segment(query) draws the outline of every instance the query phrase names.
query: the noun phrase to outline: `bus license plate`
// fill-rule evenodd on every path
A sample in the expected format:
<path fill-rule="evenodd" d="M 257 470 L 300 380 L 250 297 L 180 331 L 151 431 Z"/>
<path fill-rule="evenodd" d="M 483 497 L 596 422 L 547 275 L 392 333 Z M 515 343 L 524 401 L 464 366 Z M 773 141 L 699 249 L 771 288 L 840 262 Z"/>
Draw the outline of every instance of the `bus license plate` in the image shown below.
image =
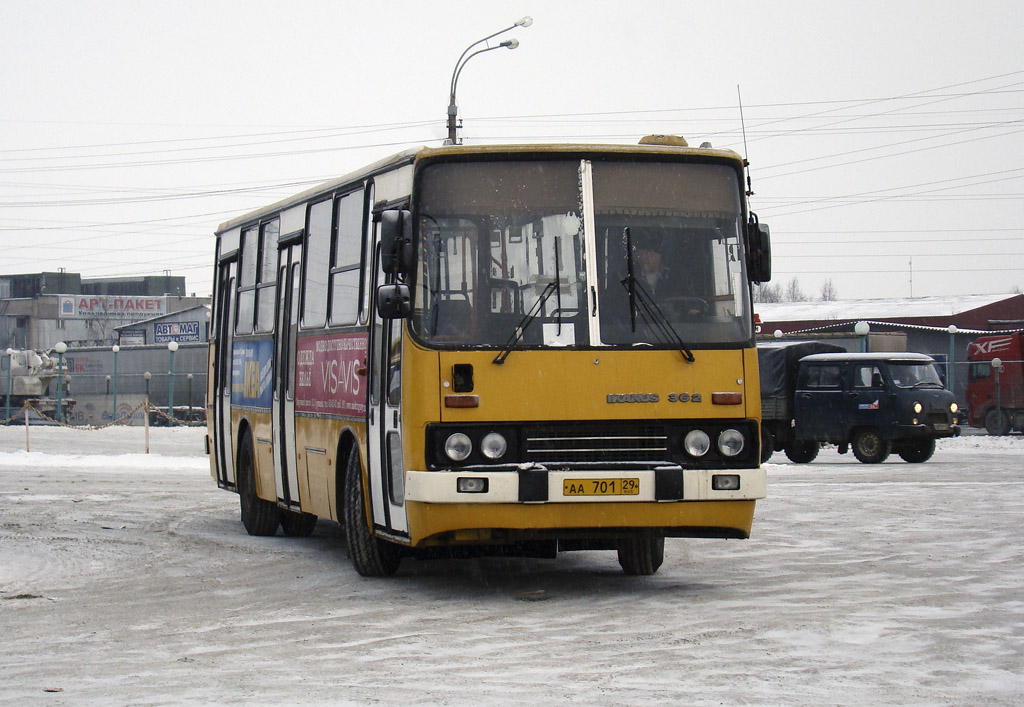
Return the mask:
<path fill-rule="evenodd" d="M 563 481 L 563 496 L 600 496 L 623 495 L 639 495 L 639 480 L 635 478 L 606 478 L 604 479 L 567 479 Z"/>

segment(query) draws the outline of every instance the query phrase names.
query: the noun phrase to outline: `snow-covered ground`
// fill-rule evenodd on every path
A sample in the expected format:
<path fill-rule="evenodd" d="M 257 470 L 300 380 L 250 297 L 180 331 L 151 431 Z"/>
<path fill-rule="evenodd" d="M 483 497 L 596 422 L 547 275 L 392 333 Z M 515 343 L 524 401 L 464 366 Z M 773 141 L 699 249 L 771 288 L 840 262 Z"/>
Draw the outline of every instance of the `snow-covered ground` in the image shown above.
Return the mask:
<path fill-rule="evenodd" d="M 237 520 L 237 497 L 214 487 L 202 449 L 202 429 L 153 429 L 152 454 L 144 456 L 142 429 L 122 428 L 93 432 L 33 427 L 30 454 L 24 451 L 24 428 L 8 427 L 0 429 L 0 697 L 7 704 L 152 704 L 181 703 L 296 704 L 806 704 L 1021 704 L 1024 680 L 1024 437 L 970 436 L 942 442 L 931 462 L 911 466 L 896 458 L 873 467 L 827 450 L 812 465 L 792 465 L 779 453 L 769 466 L 769 497 L 758 505 L 752 540 L 667 540 L 665 566 L 652 578 L 622 576 L 613 553 L 567 553 L 554 560 L 494 559 L 405 563 L 396 578 L 361 579 L 349 565 L 338 525 L 321 521 L 311 539 L 251 538 Z"/>

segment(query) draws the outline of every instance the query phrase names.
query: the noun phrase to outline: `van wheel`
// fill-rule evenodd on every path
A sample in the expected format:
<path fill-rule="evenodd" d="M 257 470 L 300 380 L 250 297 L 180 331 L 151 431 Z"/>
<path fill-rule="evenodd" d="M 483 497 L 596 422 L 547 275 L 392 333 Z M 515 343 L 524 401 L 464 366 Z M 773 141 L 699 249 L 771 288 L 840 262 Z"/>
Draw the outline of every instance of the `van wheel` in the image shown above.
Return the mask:
<path fill-rule="evenodd" d="M 349 555 L 353 565 L 360 575 L 370 577 L 390 576 L 396 572 L 401 560 L 401 550 L 397 545 L 381 540 L 371 534 L 368 523 L 362 484 L 362 473 L 357 446 L 353 444 L 347 463 L 344 484 L 344 509 L 343 518 Z"/>
<path fill-rule="evenodd" d="M 620 540 L 618 544 L 618 561 L 626 575 L 652 575 L 660 568 L 664 559 L 664 537 L 649 538 L 645 537 L 636 537 Z"/>
<path fill-rule="evenodd" d="M 307 537 L 311 535 L 319 518 L 315 515 L 306 513 L 290 511 L 281 511 L 280 524 L 285 535 L 291 537 Z"/>
<path fill-rule="evenodd" d="M 886 460 L 891 452 L 891 440 L 883 439 L 878 431 L 873 429 L 866 429 L 857 431 L 852 440 L 852 446 L 855 457 L 862 463 L 871 464 L 880 463 Z"/>
<path fill-rule="evenodd" d="M 815 459 L 819 452 L 820 446 L 817 442 L 793 440 L 787 444 L 784 450 L 786 455 L 792 462 L 800 464 L 809 463 Z"/>
<path fill-rule="evenodd" d="M 251 435 L 247 430 L 240 439 L 237 472 L 237 483 L 240 500 L 240 514 L 242 523 L 249 534 L 255 536 L 271 536 L 276 534 L 280 519 L 280 513 L 276 504 L 258 497 L 256 490 L 254 455 Z"/>
<path fill-rule="evenodd" d="M 760 462 L 765 463 L 770 459 L 775 450 L 774 436 L 770 430 L 763 426 L 761 427 L 761 443 Z"/>
<path fill-rule="evenodd" d="M 934 438 L 927 438 L 925 439 L 915 440 L 902 443 L 898 450 L 899 456 L 905 461 L 909 463 L 922 463 L 930 459 L 936 448 L 936 442 Z"/>
<path fill-rule="evenodd" d="M 1000 416 L 998 409 L 993 408 L 986 413 L 984 422 L 985 428 L 989 435 L 998 436 L 1004 436 L 1009 434 L 1011 426 L 1010 417 L 1004 410 Z"/>

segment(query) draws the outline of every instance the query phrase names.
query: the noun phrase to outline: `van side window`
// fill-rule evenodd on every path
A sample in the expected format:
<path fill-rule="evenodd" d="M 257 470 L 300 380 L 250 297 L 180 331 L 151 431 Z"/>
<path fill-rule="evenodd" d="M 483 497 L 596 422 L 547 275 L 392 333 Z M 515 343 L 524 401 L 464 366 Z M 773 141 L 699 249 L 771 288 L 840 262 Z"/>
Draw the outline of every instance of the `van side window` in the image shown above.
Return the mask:
<path fill-rule="evenodd" d="M 880 370 L 877 366 L 866 365 L 857 367 L 854 376 L 854 388 L 881 388 L 883 385 L 883 379 Z"/>
<path fill-rule="evenodd" d="M 840 385 L 840 365 L 815 365 L 808 368 L 807 377 L 807 386 L 810 388 L 838 388 Z"/>

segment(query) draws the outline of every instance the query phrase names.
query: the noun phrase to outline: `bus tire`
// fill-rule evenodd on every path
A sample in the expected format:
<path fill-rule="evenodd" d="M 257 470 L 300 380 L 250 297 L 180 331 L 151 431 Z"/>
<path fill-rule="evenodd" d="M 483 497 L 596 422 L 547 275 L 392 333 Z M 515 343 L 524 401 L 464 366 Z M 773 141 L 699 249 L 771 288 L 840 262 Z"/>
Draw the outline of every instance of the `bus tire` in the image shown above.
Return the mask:
<path fill-rule="evenodd" d="M 285 535 L 291 537 L 307 537 L 311 535 L 319 518 L 315 515 L 301 512 L 289 511 L 282 511 L 280 514 L 280 524 Z"/>
<path fill-rule="evenodd" d="M 908 441 L 901 444 L 898 451 L 899 456 L 905 461 L 909 463 L 922 463 L 927 461 L 933 455 L 936 448 L 936 442 L 934 438 L 925 438 L 916 440 Z"/>
<path fill-rule="evenodd" d="M 817 456 L 821 447 L 816 441 L 791 440 L 784 448 L 786 456 L 794 463 L 803 464 L 812 462 Z"/>
<path fill-rule="evenodd" d="M 238 489 L 240 501 L 240 515 L 242 523 L 250 536 L 271 536 L 276 534 L 280 519 L 280 513 L 276 504 L 261 498 L 257 495 L 253 446 L 250 432 L 246 430 L 243 434 L 239 444 L 238 465 Z"/>
<path fill-rule="evenodd" d="M 366 511 L 362 480 L 362 473 L 357 446 L 353 443 L 348 459 L 344 482 L 344 510 L 343 517 L 348 549 L 352 564 L 360 575 L 368 577 L 381 577 L 393 575 L 398 569 L 401 559 L 400 548 L 396 545 L 382 540 L 371 534 Z"/>
<path fill-rule="evenodd" d="M 1000 414 L 996 408 L 992 408 L 986 414 L 984 420 L 984 426 L 989 435 L 996 436 L 1004 436 L 1009 434 L 1011 426 L 1010 417 L 1005 410 Z"/>
<path fill-rule="evenodd" d="M 657 537 L 653 538 L 641 536 L 620 540 L 618 544 L 618 562 L 626 575 L 652 575 L 660 568 L 664 559 L 664 537 Z"/>
<path fill-rule="evenodd" d="M 885 461 L 891 453 L 892 445 L 891 440 L 883 439 L 878 431 L 872 428 L 868 428 L 856 431 L 851 442 L 854 455 L 861 462 L 867 464 L 877 464 Z"/>

